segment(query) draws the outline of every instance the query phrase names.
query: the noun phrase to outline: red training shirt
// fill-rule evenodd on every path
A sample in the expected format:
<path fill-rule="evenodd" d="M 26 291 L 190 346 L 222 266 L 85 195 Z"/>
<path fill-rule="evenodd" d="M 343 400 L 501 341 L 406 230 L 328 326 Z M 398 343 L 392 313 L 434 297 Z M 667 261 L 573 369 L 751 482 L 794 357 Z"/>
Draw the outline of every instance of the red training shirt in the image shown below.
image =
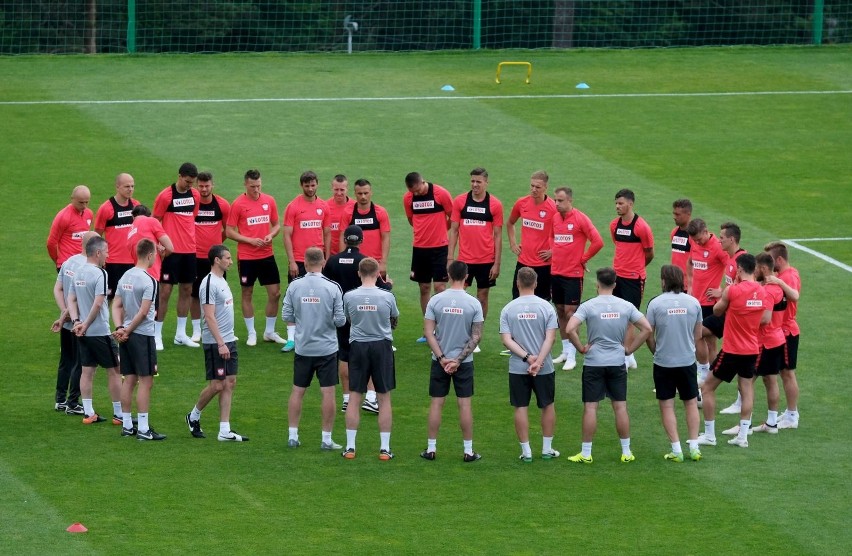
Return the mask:
<path fill-rule="evenodd" d="M 51 225 L 46 244 L 48 253 L 58 269 L 69 257 L 82 252 L 82 236 L 91 229 L 93 214 L 88 207 L 80 214 L 71 203 L 64 208 L 58 212 Z"/>
<path fill-rule="evenodd" d="M 691 241 L 690 257 L 692 262 L 692 282 L 689 293 L 698 300 L 701 306 L 713 306 L 718 299 L 709 297 L 706 293 L 709 288 L 719 288 L 726 270 L 726 265 L 729 259 L 728 255 L 721 247 L 720 241 L 715 235 L 711 234 L 708 240 L 704 245 L 700 245 L 695 241 Z"/>
<path fill-rule="evenodd" d="M 771 302 L 767 297 L 765 290 L 761 285 L 753 281 L 744 281 L 727 287 L 727 292 L 729 304 L 726 313 L 723 350 L 725 353 L 742 355 L 757 355 L 760 350 L 758 332 L 763 312 L 771 309 Z"/>
<path fill-rule="evenodd" d="M 532 196 L 528 195 L 518 199 L 510 212 L 510 222 L 521 222 L 520 241 L 521 250 L 517 260 L 521 265 L 533 267 L 549 266 L 552 262 L 541 259 L 538 254 L 541 251 L 551 249 L 552 235 L 552 224 L 553 218 L 557 211 L 555 203 L 552 198 L 546 196 L 542 202 L 536 203 Z"/>
<path fill-rule="evenodd" d="M 588 216 L 574 208 L 564 216 L 557 211 L 553 218 L 553 254 L 551 262 L 551 275 L 573 278 L 583 278 L 585 270 L 585 264 L 602 249 L 603 245 L 602 237 Z M 590 242 L 588 250 L 584 252 L 587 242 Z"/>
<path fill-rule="evenodd" d="M 636 213 L 634 217 L 630 223 L 624 224 L 619 216 L 610 223 L 610 230 L 615 249 L 613 267 L 619 277 L 631 279 L 646 279 L 646 267 L 644 249 L 653 248 L 654 244 L 653 232 L 647 222 Z"/>
<path fill-rule="evenodd" d="M 152 217 L 142 216 L 138 216 L 134 220 L 127 233 L 126 244 L 134 265 L 136 262 L 136 246 L 141 239 L 149 239 L 157 245 L 160 239 L 163 235 L 167 235 L 160 221 Z M 158 249 L 154 264 L 146 271 L 156 280 L 160 281 L 161 267 L 162 261 Z"/>
<path fill-rule="evenodd" d="M 261 192 L 257 200 L 254 200 L 245 193 L 239 195 L 232 204 L 226 221 L 227 225 L 235 227 L 241 235 L 252 238 L 261 239 L 268 235 L 272 226 L 278 222 L 277 204 L 272 196 Z M 238 242 L 238 260 L 258 260 L 273 256 L 274 252 L 271 243 L 263 247 L 257 247 L 248 243 Z"/>
<path fill-rule="evenodd" d="M 133 222 L 132 209 L 140 203 L 135 199 L 130 199 L 127 205 L 121 205 L 111 196 L 98 209 L 95 215 L 94 230 L 103 233 L 109 247 L 108 257 L 106 261 L 109 264 L 134 264 L 134 258 L 125 248 L 127 240 L 127 233 Z"/>
<path fill-rule="evenodd" d="M 448 236 L 447 232 L 452 209 L 453 200 L 448 191 L 440 185 L 427 182 L 428 190 L 424 195 L 414 195 L 411 191 L 407 191 L 403 198 L 404 210 L 413 227 L 413 247 L 422 248 L 442 247 L 448 244 Z"/>
<path fill-rule="evenodd" d="M 339 229 L 344 231 L 350 225 L 358 225 L 363 230 L 363 241 L 359 248 L 360 252 L 367 256 L 383 262 L 381 237 L 382 233 L 389 233 L 391 229 L 388 213 L 384 208 L 371 202 L 371 206 L 366 214 L 362 214 L 356 203 L 347 208 L 338 222 Z"/>
<path fill-rule="evenodd" d="M 290 202 L 285 209 L 283 219 L 283 224 L 293 229 L 292 234 L 293 254 L 295 261 L 303 263 L 305 251 L 310 247 L 318 247 L 324 251 L 325 247 L 323 239 L 323 228 L 330 228 L 330 216 L 326 202 L 317 197 L 312 202 L 306 201 L 303 195 L 299 195 Z"/>
<path fill-rule="evenodd" d="M 153 216 L 162 222 L 163 227 L 174 245 L 174 253 L 185 254 L 196 254 L 195 224 L 194 220 L 199 209 L 200 199 L 200 194 L 197 189 L 191 188 L 183 194 L 178 191 L 176 185 L 172 184 L 161 192 L 157 197 L 154 204 Z"/>
<path fill-rule="evenodd" d="M 495 252 L 494 227 L 502 227 L 504 223 L 504 214 L 502 204 L 497 197 L 486 191 L 483 201 L 475 201 L 471 191 L 455 197 L 452 207 L 451 222 L 458 223 L 458 259 L 468 264 L 486 264 L 495 262 Z"/>
<path fill-rule="evenodd" d="M 210 248 L 215 245 L 222 244 L 225 238 L 224 231 L 230 211 L 230 204 L 221 196 L 213 194 L 211 201 L 207 203 L 200 203 L 198 212 L 195 218 L 196 234 L 196 257 L 207 260 Z"/>

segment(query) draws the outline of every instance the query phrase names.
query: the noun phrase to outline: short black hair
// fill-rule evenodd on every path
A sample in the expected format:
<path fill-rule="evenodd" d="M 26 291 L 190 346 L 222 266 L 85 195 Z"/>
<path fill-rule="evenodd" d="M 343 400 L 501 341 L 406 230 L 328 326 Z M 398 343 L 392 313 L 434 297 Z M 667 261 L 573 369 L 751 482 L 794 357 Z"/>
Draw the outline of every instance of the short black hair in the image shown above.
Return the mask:
<path fill-rule="evenodd" d="M 185 162 L 180 166 L 179 171 L 179 176 L 196 178 L 199 172 L 195 164 L 189 162 Z"/>

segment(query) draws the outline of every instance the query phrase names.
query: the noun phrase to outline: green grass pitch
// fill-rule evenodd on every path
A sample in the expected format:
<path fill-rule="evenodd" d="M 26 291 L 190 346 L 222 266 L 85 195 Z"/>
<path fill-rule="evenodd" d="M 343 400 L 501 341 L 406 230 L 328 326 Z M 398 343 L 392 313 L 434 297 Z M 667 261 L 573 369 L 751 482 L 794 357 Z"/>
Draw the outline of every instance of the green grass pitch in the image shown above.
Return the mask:
<path fill-rule="evenodd" d="M 508 298 L 514 260 L 505 241 L 503 263 L 477 364 L 474 445 L 484 459 L 464 465 L 454 400 L 448 400 L 434 463 L 418 458 L 426 439 L 428 349 L 414 342 L 422 326 L 415 286 L 407 280 L 411 233 L 401 208 L 404 174 L 415 169 L 456 194 L 467 190 L 469 169 L 484 165 L 491 174 L 490 190 L 509 207 L 528 190 L 529 174 L 542 167 L 551 175 L 551 187 L 571 185 L 577 205 L 603 230 L 614 216 L 613 194 L 624 186 L 637 191 L 636 211 L 650 221 L 657 240 L 645 301 L 659 291 L 658 268 L 668 260 L 671 201 L 686 195 L 712 227 L 731 219 L 743 226 L 743 246 L 754 252 L 773 239 L 851 237 L 852 48 L 829 47 L 413 54 L 0 58 L 0 188 L 5 199 L 0 244 L 3 259 L 0 333 L 4 337 L 0 418 L 0 554 L 230 553 L 468 553 L 837 554 L 849 549 L 849 449 L 850 273 L 794 248 L 790 260 L 802 273 L 799 430 L 753 439 L 749 448 L 707 447 L 702 462 L 676 465 L 662 461 L 669 447 L 651 389 L 650 354 L 644 349 L 628 384 L 635 464 L 622 466 L 611 411 L 602 405 L 592 466 L 573 466 L 563 458 L 520 465 L 495 317 Z M 398 388 L 394 393 L 393 462 L 377 461 L 378 436 L 373 416 L 363 415 L 356 461 L 319 450 L 319 392 L 309 391 L 301 426 L 302 448 L 286 448 L 286 403 L 291 384 L 292 358 L 269 345 L 240 349 L 241 367 L 231 420 L 252 442 L 233 445 L 191 439 L 182 421 L 204 383 L 201 352 L 169 346 L 162 354 L 151 411 L 152 424 L 170 438 L 153 446 L 122 438 L 111 424 L 89 427 L 51 410 L 59 341 L 48 329 L 56 313 L 50 292 L 55 276 L 43 245 L 50 222 L 78 182 L 91 186 L 93 210 L 112 193 L 113 176 L 125 170 L 136 176 L 136 197 L 149 205 L 186 159 L 214 172 L 218 192 L 231 200 L 242 190 L 242 173 L 255 166 L 263 172 L 264 189 L 283 206 L 298 193 L 298 174 L 309 168 L 319 173 L 325 198 L 334 173 L 371 179 L 376 201 L 390 209 L 393 224 L 390 270 L 402 315 L 396 335 Z M 568 456 L 580 450 L 580 370 L 558 374 L 556 448 Z M 852 264 L 852 241 L 824 241 L 805 244 L 847 265 Z M 523 60 L 533 63 L 532 83 L 524 85 L 522 69 L 504 68 L 500 86 L 493 81 L 498 61 Z M 96 406 L 109 404 L 102 369 L 95 381 Z M 132 100 L 229 101 L 72 104 L 55 101 L 124 101 Z M 590 267 L 610 265 L 613 246 L 605 233 L 606 245 Z M 758 385 L 754 421 L 765 417 L 765 395 Z M 216 428 L 215 401 L 202 417 L 208 433 Z M 176 313 L 172 301 L 164 335 L 170 341 Z M 81 521 L 90 532 L 73 536 L 64 529 Z M 532 425 L 533 452 L 540 450 L 540 430 Z M 719 390 L 722 405 L 735 395 L 731 386 Z M 281 240 L 275 245 L 280 268 L 286 268 Z M 736 418 L 720 416 L 717 426 L 730 427 Z M 341 418 L 334 437 L 345 437 Z"/>

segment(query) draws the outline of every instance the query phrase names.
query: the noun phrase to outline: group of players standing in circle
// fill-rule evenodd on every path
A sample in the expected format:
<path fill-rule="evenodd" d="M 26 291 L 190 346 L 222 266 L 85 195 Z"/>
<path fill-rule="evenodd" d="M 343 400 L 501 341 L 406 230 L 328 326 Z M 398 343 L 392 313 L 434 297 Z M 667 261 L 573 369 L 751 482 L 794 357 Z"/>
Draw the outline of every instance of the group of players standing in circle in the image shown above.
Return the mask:
<path fill-rule="evenodd" d="M 201 412 L 215 395 L 220 397 L 220 441 L 248 441 L 230 428 L 230 407 L 238 366 L 232 294 L 225 277 L 233 261 L 225 239 L 235 240 L 247 347 L 257 345 L 253 300 L 255 281 L 267 289 L 263 340 L 295 352 L 293 389 L 288 403 L 289 447 L 301 446 L 298 430 L 304 393 L 316 375 L 322 392 L 322 450 L 344 449 L 332 439 L 336 384 L 342 383 L 347 439 L 343 457 L 352 460 L 361 408 L 379 414 L 380 460 L 390 460 L 391 392 L 395 385 L 392 333 L 399 315 L 387 273 L 391 226 L 387 210 L 372 202 L 372 185 L 365 179 L 356 180 L 352 200 L 345 175 L 334 176 L 330 200 L 318 199 L 316 173 L 300 175 L 301 194 L 288 204 L 280 220 L 275 198 L 263 192 L 260 172 L 250 169 L 244 176 L 245 192 L 231 203 L 213 192 L 213 176 L 186 162 L 180 167 L 177 180 L 156 197 L 153 213 L 133 198 L 134 180 L 128 173 L 116 177 L 116 193 L 92 215 L 86 186 L 75 187 L 71 203 L 55 217 L 46 246 L 59 272 L 53 294 L 61 312 L 53 327 L 62 336 L 55 409 L 83 417 L 84 424 L 106 421 L 93 408 L 92 381 L 97 365 L 108 369 L 114 424 L 122 426 L 121 434 L 148 441 L 165 439 L 147 423 L 157 351 L 163 349 L 162 326 L 174 285 L 178 285 L 176 345 L 203 348 L 208 382 L 185 421 L 193 437 L 202 438 Z M 529 194 L 517 199 L 505 224 L 510 250 L 518 257 L 512 282 L 513 300 L 500 311 L 500 332 L 509 360 L 509 390 L 523 462 L 532 461 L 527 410 L 534 392 L 541 414 L 543 459 L 560 457 L 552 445 L 556 417 L 554 363 L 573 370 L 577 352 L 584 354 L 582 389 L 584 408 L 581 451 L 569 460 L 589 464 L 598 403 L 610 397 L 625 463 L 633 461 L 626 402 L 628 369 L 637 367 L 633 353 L 646 343 L 654 354 L 654 378 L 664 426 L 673 447 L 666 460 L 683 461 L 672 400 L 678 392 L 685 405 L 691 459 L 701 459 L 700 445 L 715 445 L 715 388 L 739 375 L 740 421 L 731 444 L 747 447 L 747 434 L 797 427 L 795 360 L 799 333 L 794 321 L 800 283 L 783 244 L 773 242 L 756 258 L 739 250 L 740 229 L 733 223 L 723 224 L 720 242 L 701 219 L 692 219 L 689 200 L 675 200 L 671 263 L 661 269 L 662 294 L 649 302 L 646 316 L 639 312 L 648 266 L 655 254 L 650 225 L 633 211 L 634 193 L 624 188 L 615 194 L 616 217 L 609 225 L 615 248 L 613 265 L 596 271 L 597 296 L 581 303 L 587 263 L 601 250 L 604 241 L 589 217 L 574 207 L 572 189 L 560 186 L 548 197 L 548 173 L 539 170 L 531 175 Z M 414 171 L 406 176 L 403 205 L 413 233 L 410 279 L 418 283 L 425 327 L 419 340 L 432 350 L 427 446 L 420 456 L 434 461 L 443 405 L 452 384 L 457 395 L 465 463 L 479 460 L 472 438 L 473 353 L 477 353 L 488 308 L 488 294 L 500 274 L 504 220 L 503 204 L 489 192 L 487 170 L 478 167 L 470 172 L 470 190 L 456 197 Z M 280 277 L 271 242 L 282 230 L 290 283 L 281 305 L 287 340 L 275 331 L 281 297 Z M 752 429 L 753 377 L 763 375 L 770 407 L 766 423 Z M 789 409 L 778 418 L 779 391 L 774 375 L 781 373 Z M 705 433 L 698 435 L 698 410 L 703 394 Z M 563 344 L 559 357 L 549 357 L 558 330 Z M 716 340 L 725 329 L 725 345 L 716 354 Z M 580 342 L 578 328 L 586 323 L 587 343 Z M 138 419 L 130 417 L 135 388 Z M 110 333 L 109 300 L 116 329 Z M 476 281 L 476 297 L 464 292 Z"/>

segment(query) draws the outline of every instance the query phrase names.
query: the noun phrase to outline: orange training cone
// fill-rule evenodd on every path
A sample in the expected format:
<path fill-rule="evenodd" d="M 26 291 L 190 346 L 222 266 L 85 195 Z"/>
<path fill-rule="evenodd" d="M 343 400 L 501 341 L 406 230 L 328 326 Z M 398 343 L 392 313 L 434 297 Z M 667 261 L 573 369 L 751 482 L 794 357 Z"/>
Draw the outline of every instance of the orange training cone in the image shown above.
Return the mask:
<path fill-rule="evenodd" d="M 78 522 L 76 522 L 68 527 L 65 531 L 72 533 L 84 533 L 88 531 L 88 530 L 85 526 Z"/>

